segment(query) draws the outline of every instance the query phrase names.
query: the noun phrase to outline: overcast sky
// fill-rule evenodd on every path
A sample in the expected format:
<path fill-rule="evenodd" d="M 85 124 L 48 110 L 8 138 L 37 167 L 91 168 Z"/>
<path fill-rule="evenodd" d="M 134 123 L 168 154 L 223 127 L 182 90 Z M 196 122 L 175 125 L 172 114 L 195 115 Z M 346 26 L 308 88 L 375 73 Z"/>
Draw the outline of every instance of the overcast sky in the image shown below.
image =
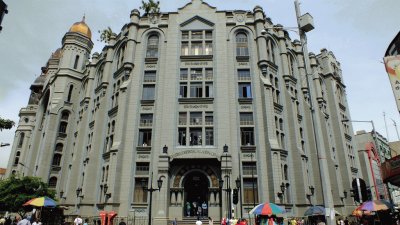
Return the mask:
<path fill-rule="evenodd" d="M 383 114 L 385 111 L 387 124 L 389 141 L 399 140 L 392 119 L 400 126 L 400 119 L 388 78 L 382 63 L 382 59 L 389 43 L 400 30 L 400 23 L 398 17 L 400 6 L 400 0 L 303 0 L 301 6 L 302 14 L 309 12 L 314 18 L 315 29 L 308 33 L 308 43 L 309 51 L 318 54 L 323 47 L 334 53 L 337 59 L 341 63 L 351 116 L 352 120 L 373 120 L 376 128 L 382 135 L 387 136 Z M 83 15 L 86 14 L 86 22 L 92 30 L 92 39 L 95 44 L 93 52 L 100 51 L 104 45 L 98 42 L 99 36 L 97 31 L 110 26 L 114 32 L 118 33 L 124 24 L 129 22 L 129 16 L 132 9 L 138 9 L 141 1 L 137 0 L 94 0 L 90 1 L 84 0 L 4 0 L 8 5 L 9 13 L 5 15 L 2 26 L 3 30 L 0 34 L 0 117 L 11 119 L 17 122 L 19 110 L 27 105 L 30 92 L 29 88 L 31 84 L 40 73 L 40 68 L 45 65 L 52 52 L 61 46 L 61 40 L 72 24 L 81 20 Z M 293 0 L 210 0 L 205 1 L 219 10 L 252 10 L 257 5 L 261 6 L 274 23 L 289 27 L 296 27 L 296 21 Z M 185 5 L 191 0 L 161 0 L 161 12 L 172 12 Z M 0 131 L 0 143 L 12 143 L 15 129 Z M 10 147 L 2 147 L 0 151 L 0 167 L 6 167 L 10 153 Z M 364 129 L 368 131 L 372 129 L 370 123 L 353 123 L 354 130 Z M 292 39 L 298 39 L 297 33 L 289 32 Z"/>

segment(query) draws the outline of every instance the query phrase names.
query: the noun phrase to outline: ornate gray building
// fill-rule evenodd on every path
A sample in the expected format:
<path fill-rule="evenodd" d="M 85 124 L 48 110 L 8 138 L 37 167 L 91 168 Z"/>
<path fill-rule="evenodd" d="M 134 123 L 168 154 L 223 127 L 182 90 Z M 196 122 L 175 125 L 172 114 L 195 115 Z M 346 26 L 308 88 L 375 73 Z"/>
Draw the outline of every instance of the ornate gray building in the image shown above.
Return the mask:
<path fill-rule="evenodd" d="M 340 64 L 332 53 L 323 48 L 319 54 L 309 53 L 311 86 L 307 86 L 301 41 L 291 39 L 281 25 L 274 25 L 259 5 L 252 10 L 219 11 L 201 0 L 193 0 L 175 12 L 141 16 L 137 9 L 131 12 L 130 19 L 99 53 L 92 53 L 91 31 L 84 21 L 73 24 L 62 40 L 62 47 L 52 54 L 41 74 L 31 86 L 32 93 L 27 107 L 21 109 L 19 122 L 7 172 L 40 177 L 59 193 L 61 204 L 69 206 L 69 215 L 96 216 L 102 210 L 116 210 L 120 216 L 147 215 L 150 193 L 141 188 L 143 178 L 146 186 L 155 188 L 159 179 L 163 181 L 160 191 L 153 192 L 152 216 L 155 224 L 165 224 L 168 219 L 185 217 L 185 202 L 207 202 L 209 216 L 218 219 L 228 215 L 230 198 L 227 189 L 236 187 L 235 181 L 239 180 L 239 205 L 232 204 L 236 217 L 247 217 L 248 209 L 261 202 L 274 202 L 286 208 L 289 216 L 301 216 L 310 205 L 323 205 L 325 196 L 339 213 L 348 214 L 355 204 L 348 195 L 352 179 L 360 176 L 358 157 L 353 148 L 351 126 L 340 121 L 350 118 Z M 312 109 L 318 119 L 313 123 Z M 310 108 L 310 101 L 315 102 L 315 109 Z M 328 186 L 322 189 L 322 178 Z M 261 31 L 270 26 L 266 33 Z M 222 189 L 220 180 L 224 181 Z"/>

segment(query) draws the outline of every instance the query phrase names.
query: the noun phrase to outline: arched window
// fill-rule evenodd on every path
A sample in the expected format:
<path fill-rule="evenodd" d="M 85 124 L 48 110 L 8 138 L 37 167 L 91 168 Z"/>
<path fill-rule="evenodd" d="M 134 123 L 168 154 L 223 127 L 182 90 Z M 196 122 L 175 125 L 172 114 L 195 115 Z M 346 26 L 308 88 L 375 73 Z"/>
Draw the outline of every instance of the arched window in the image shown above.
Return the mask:
<path fill-rule="evenodd" d="M 55 177 L 51 177 L 49 180 L 48 184 L 49 188 L 56 188 L 57 184 L 57 178 Z"/>
<path fill-rule="evenodd" d="M 158 53 L 159 37 L 156 35 L 151 35 L 148 40 L 147 44 L 147 48 L 146 57 L 149 58 L 158 58 Z"/>
<path fill-rule="evenodd" d="M 73 85 L 70 85 L 68 94 L 67 101 L 70 102 L 71 100 L 72 93 L 73 89 Z"/>
<path fill-rule="evenodd" d="M 21 148 L 23 144 L 25 135 L 26 134 L 22 133 L 21 132 L 18 144 L 18 148 Z"/>
<path fill-rule="evenodd" d="M 69 116 L 69 112 L 68 111 L 64 111 L 62 114 L 61 119 L 64 120 L 68 121 Z"/>
<path fill-rule="evenodd" d="M 60 133 L 66 133 L 67 129 L 67 127 L 68 123 L 63 121 L 61 123 L 60 121 L 59 132 Z"/>
<path fill-rule="evenodd" d="M 19 161 L 20 153 L 20 151 L 17 151 L 16 156 L 14 161 L 14 165 L 18 165 Z"/>
<path fill-rule="evenodd" d="M 79 60 L 79 57 L 80 59 L 79 55 L 76 55 L 74 63 L 74 67 L 72 68 L 77 69 Z"/>
<path fill-rule="evenodd" d="M 121 47 L 118 53 L 117 60 L 117 69 L 118 69 L 123 65 L 124 57 L 125 47 L 126 47 L 125 45 Z"/>
<path fill-rule="evenodd" d="M 246 34 L 241 32 L 236 35 L 236 55 L 239 56 L 247 56 L 249 55 L 248 44 L 248 39 Z"/>
<path fill-rule="evenodd" d="M 54 153 L 52 165 L 55 166 L 60 166 L 61 162 L 62 155 L 57 153 L 55 155 Z"/>
<path fill-rule="evenodd" d="M 269 61 L 273 62 L 272 63 L 276 64 L 275 53 L 275 47 L 273 42 L 271 41 L 273 40 L 268 40 L 267 48 L 267 52 Z"/>
<path fill-rule="evenodd" d="M 63 144 L 61 143 L 57 143 L 55 149 L 56 152 L 62 152 L 63 150 Z"/>

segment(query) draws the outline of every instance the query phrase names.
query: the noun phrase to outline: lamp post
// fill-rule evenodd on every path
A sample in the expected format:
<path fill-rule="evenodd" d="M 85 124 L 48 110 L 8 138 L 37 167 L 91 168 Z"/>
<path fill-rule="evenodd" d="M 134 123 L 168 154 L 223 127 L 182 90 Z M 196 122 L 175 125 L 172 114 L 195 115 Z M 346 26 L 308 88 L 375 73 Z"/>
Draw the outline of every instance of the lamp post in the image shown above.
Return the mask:
<path fill-rule="evenodd" d="M 0 147 L 4 147 L 9 146 L 11 145 L 8 143 L 0 143 Z"/>
<path fill-rule="evenodd" d="M 231 211 L 231 190 L 232 192 L 230 185 L 230 177 L 228 169 L 228 146 L 225 144 L 223 147 L 223 153 L 225 153 L 225 163 L 226 161 L 225 171 L 226 175 L 224 177 L 226 180 L 226 189 L 223 189 L 226 191 L 227 199 L 227 206 L 228 210 L 227 211 L 228 215 L 227 215 L 230 220 L 232 218 Z"/>
<path fill-rule="evenodd" d="M 157 187 L 159 188 L 153 188 L 152 184 L 153 176 L 153 172 L 151 173 L 150 188 L 146 188 L 146 179 L 142 179 L 141 183 L 143 190 L 149 192 L 150 194 L 149 211 L 149 216 L 148 225 L 151 225 L 152 215 L 152 193 L 155 191 L 160 191 L 160 190 L 162 186 L 163 180 L 161 180 L 161 176 L 157 181 Z"/>
<path fill-rule="evenodd" d="M 242 201 L 241 186 L 241 178 L 240 176 L 235 180 L 236 186 L 237 190 L 238 188 L 238 193 L 240 197 L 239 199 L 240 201 L 240 216 L 242 219 L 243 215 Z"/>
<path fill-rule="evenodd" d="M 251 159 L 251 173 L 252 183 L 252 187 L 253 203 L 253 207 L 257 206 L 256 205 L 255 198 L 255 193 L 254 178 L 254 173 L 253 158 L 253 153 L 250 153 Z M 258 193 L 257 191 L 257 195 L 258 197 Z"/>

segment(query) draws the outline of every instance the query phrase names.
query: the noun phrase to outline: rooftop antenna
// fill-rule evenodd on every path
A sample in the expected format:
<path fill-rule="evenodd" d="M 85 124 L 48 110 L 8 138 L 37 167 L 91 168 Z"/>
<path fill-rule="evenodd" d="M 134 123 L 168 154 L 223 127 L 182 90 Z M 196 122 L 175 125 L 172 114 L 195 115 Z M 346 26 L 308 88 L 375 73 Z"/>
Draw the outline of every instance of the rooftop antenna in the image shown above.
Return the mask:
<path fill-rule="evenodd" d="M 384 111 L 383 112 L 384 121 L 385 125 L 386 133 L 386 137 L 389 143 L 389 136 L 387 124 L 386 119 L 386 115 Z"/>
<path fill-rule="evenodd" d="M 393 122 L 393 124 L 395 128 L 397 136 L 398 139 L 396 140 L 400 140 L 399 132 L 398 131 L 396 122 L 392 119 L 391 119 Z"/>

